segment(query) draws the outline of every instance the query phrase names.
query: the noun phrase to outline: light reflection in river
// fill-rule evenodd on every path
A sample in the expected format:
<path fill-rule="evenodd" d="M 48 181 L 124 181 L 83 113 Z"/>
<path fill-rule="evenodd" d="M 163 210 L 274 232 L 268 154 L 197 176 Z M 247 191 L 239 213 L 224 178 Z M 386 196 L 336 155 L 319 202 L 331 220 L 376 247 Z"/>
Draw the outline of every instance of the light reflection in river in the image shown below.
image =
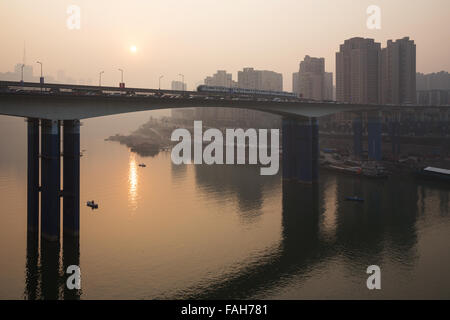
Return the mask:
<path fill-rule="evenodd" d="M 131 215 L 135 213 L 138 207 L 138 178 L 139 180 L 138 171 L 138 166 L 136 160 L 136 154 L 130 152 L 129 163 L 128 187 L 128 201 Z"/>

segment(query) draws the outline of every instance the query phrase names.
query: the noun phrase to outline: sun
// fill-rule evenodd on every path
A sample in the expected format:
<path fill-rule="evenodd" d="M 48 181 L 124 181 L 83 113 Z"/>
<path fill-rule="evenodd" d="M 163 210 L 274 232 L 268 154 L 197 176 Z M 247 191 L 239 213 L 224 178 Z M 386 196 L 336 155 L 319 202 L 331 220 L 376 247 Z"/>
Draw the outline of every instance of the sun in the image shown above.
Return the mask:
<path fill-rule="evenodd" d="M 130 48 L 130 50 L 132 53 L 136 53 L 137 51 L 137 47 L 134 45 L 133 44 Z"/>

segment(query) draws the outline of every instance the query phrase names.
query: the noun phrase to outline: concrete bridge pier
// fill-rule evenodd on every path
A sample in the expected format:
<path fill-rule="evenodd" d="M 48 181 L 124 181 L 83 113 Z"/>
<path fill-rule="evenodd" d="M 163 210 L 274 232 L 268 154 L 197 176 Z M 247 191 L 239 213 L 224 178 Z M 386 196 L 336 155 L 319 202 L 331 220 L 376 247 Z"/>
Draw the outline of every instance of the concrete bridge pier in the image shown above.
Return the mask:
<path fill-rule="evenodd" d="M 58 241 L 60 234 L 60 147 L 60 130 L 59 121 L 51 120 L 41 120 L 41 140 L 42 144 L 41 159 L 42 181 L 41 192 L 41 238 L 50 241 Z"/>
<path fill-rule="evenodd" d="M 378 161 L 382 159 L 381 144 L 381 139 L 382 127 L 381 118 L 379 114 L 370 114 L 369 112 L 368 117 L 368 156 L 370 160 L 376 160 Z"/>
<path fill-rule="evenodd" d="M 64 237 L 69 236 L 79 237 L 80 219 L 80 120 L 65 120 L 63 123 L 63 177 L 63 229 Z"/>
<path fill-rule="evenodd" d="M 288 180 L 296 180 L 303 183 L 313 183 L 318 180 L 319 162 L 319 134 L 317 118 L 308 118 L 303 120 L 283 119 L 283 160 L 283 179 Z"/>
<path fill-rule="evenodd" d="M 297 180 L 303 183 L 312 183 L 318 181 L 319 161 L 319 137 L 318 122 L 317 118 L 309 118 L 302 121 L 298 121 L 296 125 L 296 147 L 299 152 L 297 164 Z"/>
<path fill-rule="evenodd" d="M 293 180 L 295 177 L 295 161 L 293 152 L 295 151 L 293 135 L 294 136 L 295 121 L 289 118 L 282 118 L 282 158 L 283 180 Z"/>
<path fill-rule="evenodd" d="M 40 178 L 39 169 L 39 119 L 29 118 L 27 121 L 27 148 L 28 146 L 27 178 L 27 231 L 33 233 L 38 234 L 39 230 L 39 176 Z"/>
<path fill-rule="evenodd" d="M 400 148 L 400 124 L 395 118 L 391 118 L 388 124 L 388 131 L 390 136 L 392 148 L 392 153 L 395 160 L 399 160 Z"/>
<path fill-rule="evenodd" d="M 363 150 L 363 133 L 362 118 L 363 117 L 359 116 L 352 120 L 353 134 L 353 147 L 354 155 L 357 159 L 361 159 Z"/>

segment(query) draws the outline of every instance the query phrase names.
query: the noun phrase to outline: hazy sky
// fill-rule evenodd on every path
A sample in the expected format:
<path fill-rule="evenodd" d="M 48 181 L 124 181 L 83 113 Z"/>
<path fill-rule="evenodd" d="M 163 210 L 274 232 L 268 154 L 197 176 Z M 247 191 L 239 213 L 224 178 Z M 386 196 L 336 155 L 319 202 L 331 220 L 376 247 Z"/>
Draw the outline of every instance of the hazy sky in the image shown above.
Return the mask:
<path fill-rule="evenodd" d="M 247 67 L 277 71 L 283 73 L 284 89 L 291 90 L 292 75 L 305 55 L 325 57 L 327 71 L 335 72 L 335 54 L 343 40 L 356 36 L 375 38 L 384 47 L 387 40 L 410 36 L 417 44 L 417 72 L 450 71 L 450 0 L 444 0 L 201 0 L 0 0 L 0 72 L 12 71 L 15 64 L 22 61 L 24 40 L 26 42 L 27 62 L 35 67 L 35 75 L 39 69 L 36 60 L 44 61 L 44 73 L 56 74 L 57 70 L 64 69 L 72 78 L 91 78 L 94 84 L 98 82 L 98 73 L 104 69 L 103 84 L 117 86 L 120 79 L 119 67 L 124 69 L 126 86 L 158 87 L 158 76 L 164 75 L 162 86 L 169 89 L 171 80 L 180 80 L 179 73 L 183 73 L 189 89 L 219 69 L 226 69 L 236 79 L 238 70 Z M 381 30 L 369 30 L 366 25 L 367 15 L 366 10 L 369 5 L 378 5 L 381 9 Z M 81 8 L 81 30 L 68 30 L 66 23 L 68 18 L 67 7 L 73 3 Z M 134 53 L 129 50 L 134 45 L 138 50 Z"/>

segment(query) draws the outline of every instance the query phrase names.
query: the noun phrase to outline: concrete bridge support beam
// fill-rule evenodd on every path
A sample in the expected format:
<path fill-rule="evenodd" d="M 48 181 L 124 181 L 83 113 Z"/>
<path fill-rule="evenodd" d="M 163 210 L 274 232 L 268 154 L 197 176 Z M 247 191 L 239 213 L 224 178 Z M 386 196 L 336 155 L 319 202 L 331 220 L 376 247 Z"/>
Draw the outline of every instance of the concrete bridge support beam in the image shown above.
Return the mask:
<path fill-rule="evenodd" d="M 400 148 L 400 123 L 394 120 L 389 122 L 389 133 L 391 141 L 392 147 L 392 153 L 395 160 L 399 160 Z"/>
<path fill-rule="evenodd" d="M 358 117 L 353 120 L 352 126 L 353 124 L 353 144 L 354 156 L 358 159 L 360 159 L 362 155 L 363 147 L 363 130 L 362 121 L 361 117 Z"/>
<path fill-rule="evenodd" d="M 296 158 L 296 176 L 298 181 L 304 183 L 312 183 L 318 181 L 319 161 L 319 134 L 317 118 L 311 118 L 301 121 L 296 121 L 294 138 L 296 138 L 295 145 L 297 157 Z"/>
<path fill-rule="evenodd" d="M 291 180 L 295 178 L 295 172 L 296 164 L 294 150 L 295 152 L 294 139 L 294 135 L 295 121 L 291 119 L 287 118 L 283 118 L 282 123 L 282 160 L 283 180 Z"/>
<path fill-rule="evenodd" d="M 39 119 L 28 118 L 27 131 L 28 156 L 27 169 L 27 231 L 38 234 L 39 230 L 39 175 L 39 124 Z"/>
<path fill-rule="evenodd" d="M 381 137 L 382 129 L 381 118 L 378 116 L 369 115 L 368 120 L 368 155 L 370 160 L 376 160 L 378 161 L 382 159 L 381 144 Z"/>
<path fill-rule="evenodd" d="M 78 238 L 80 226 L 80 120 L 65 120 L 63 123 L 63 159 L 64 163 L 63 168 L 63 186 L 64 190 L 63 195 L 63 231 L 64 237 L 69 236 L 74 236 Z"/>
<path fill-rule="evenodd" d="M 283 152 L 282 156 L 283 168 L 283 180 L 296 180 L 303 183 L 312 183 L 318 180 L 319 162 L 319 131 L 317 118 L 309 118 L 305 120 L 283 119 L 283 137 L 282 142 Z"/>
<path fill-rule="evenodd" d="M 41 159 L 42 184 L 41 189 L 41 237 L 46 240 L 51 241 L 58 241 L 60 233 L 60 130 L 58 121 L 50 120 L 42 120 L 41 127 L 42 154 Z"/>

